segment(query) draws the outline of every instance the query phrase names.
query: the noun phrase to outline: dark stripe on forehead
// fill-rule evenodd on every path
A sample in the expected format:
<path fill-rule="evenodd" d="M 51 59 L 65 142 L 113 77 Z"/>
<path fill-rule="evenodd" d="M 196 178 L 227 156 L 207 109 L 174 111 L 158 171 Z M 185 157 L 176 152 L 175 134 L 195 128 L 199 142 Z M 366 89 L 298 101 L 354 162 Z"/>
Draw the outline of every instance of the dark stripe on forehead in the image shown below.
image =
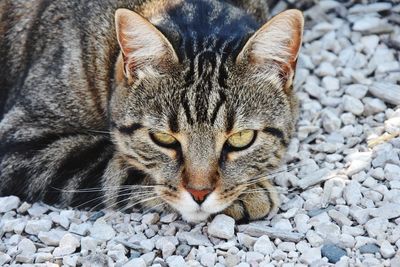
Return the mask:
<path fill-rule="evenodd" d="M 179 132 L 179 126 L 176 112 L 172 113 L 174 114 L 169 114 L 168 123 L 170 130 L 175 133 Z"/>
<path fill-rule="evenodd" d="M 226 130 L 227 132 L 231 132 L 233 128 L 235 120 L 235 114 L 233 109 L 227 109 L 226 118 Z"/>
<path fill-rule="evenodd" d="M 183 91 L 181 95 L 181 99 L 180 100 L 181 104 L 184 109 L 186 118 L 189 125 L 193 125 L 193 117 L 192 119 L 189 105 L 188 100 L 185 94 L 185 91 Z"/>
<path fill-rule="evenodd" d="M 277 138 L 281 140 L 282 145 L 287 146 L 288 144 L 285 138 L 283 131 L 277 128 L 271 127 L 267 127 L 263 129 L 263 133 L 264 132 L 271 135 L 276 137 Z"/>
<path fill-rule="evenodd" d="M 226 97 L 225 93 L 221 90 L 219 92 L 219 99 L 216 105 L 212 114 L 210 122 L 214 125 L 216 119 L 219 111 L 221 107 L 225 102 L 226 101 Z"/>

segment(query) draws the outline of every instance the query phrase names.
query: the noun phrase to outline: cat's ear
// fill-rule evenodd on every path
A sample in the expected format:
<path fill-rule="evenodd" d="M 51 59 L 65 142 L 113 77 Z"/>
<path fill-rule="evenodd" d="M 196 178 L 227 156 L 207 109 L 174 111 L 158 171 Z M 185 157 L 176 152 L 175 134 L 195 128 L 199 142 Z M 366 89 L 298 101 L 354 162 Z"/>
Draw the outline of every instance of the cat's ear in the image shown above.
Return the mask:
<path fill-rule="evenodd" d="M 125 76 L 132 77 L 142 74 L 151 74 L 163 72 L 172 64 L 178 62 L 178 58 L 171 44 L 163 34 L 145 18 L 130 10 L 121 8 L 115 11 L 115 21 L 117 38 L 121 49 L 124 65 Z"/>
<path fill-rule="evenodd" d="M 265 75 L 276 75 L 275 80 L 279 80 L 288 91 L 291 85 L 301 44 L 304 22 L 303 14 L 300 11 L 292 9 L 283 12 L 275 16 L 251 36 L 238 56 L 235 62 L 245 64 L 256 71 L 258 75 L 265 73 Z"/>

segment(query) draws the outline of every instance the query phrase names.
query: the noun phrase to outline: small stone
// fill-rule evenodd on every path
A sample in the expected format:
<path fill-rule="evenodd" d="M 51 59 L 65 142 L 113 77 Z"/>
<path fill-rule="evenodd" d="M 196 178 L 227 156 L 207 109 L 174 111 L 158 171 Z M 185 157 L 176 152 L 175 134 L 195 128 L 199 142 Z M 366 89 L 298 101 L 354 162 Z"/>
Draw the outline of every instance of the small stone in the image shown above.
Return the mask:
<path fill-rule="evenodd" d="M 313 247 L 317 247 L 323 244 L 324 240 L 316 233 L 313 231 L 311 230 L 306 233 L 306 237 L 309 242 Z"/>
<path fill-rule="evenodd" d="M 350 210 L 350 214 L 358 223 L 362 225 L 366 223 L 368 221 L 370 212 L 368 209 L 364 209 L 360 208 L 357 206 L 352 206 L 352 208 Z"/>
<path fill-rule="evenodd" d="M 92 222 L 94 222 L 105 215 L 104 211 L 97 211 L 95 212 L 90 216 L 88 220 Z"/>
<path fill-rule="evenodd" d="M 367 116 L 374 115 L 381 112 L 385 111 L 387 108 L 386 104 L 381 100 L 377 98 L 371 98 L 367 97 L 363 99 L 364 104 L 365 102 L 364 108 L 364 112 Z"/>
<path fill-rule="evenodd" d="M 184 258 L 181 256 L 171 256 L 167 258 L 166 261 L 167 262 L 169 267 L 186 267 L 186 264 Z"/>
<path fill-rule="evenodd" d="M 35 254 L 35 263 L 44 263 L 48 261 L 51 261 L 53 259 L 53 255 L 51 253 L 45 252 L 39 252 Z"/>
<path fill-rule="evenodd" d="M 318 248 L 310 248 L 303 252 L 299 259 L 300 261 L 300 262 L 310 265 L 314 262 L 321 259 L 321 250 Z"/>
<path fill-rule="evenodd" d="M 174 244 L 168 240 L 165 240 L 161 245 L 161 249 L 164 260 L 165 259 L 171 256 L 175 252 L 176 248 L 175 244 Z"/>
<path fill-rule="evenodd" d="M 340 237 L 338 244 L 339 245 L 346 248 L 353 248 L 355 243 L 355 241 L 354 237 L 348 234 L 343 233 Z"/>
<path fill-rule="evenodd" d="M 400 180 L 400 166 L 394 165 L 396 164 L 387 163 L 384 168 L 384 174 L 386 179 L 391 181 L 394 180 Z"/>
<path fill-rule="evenodd" d="M 17 255 L 16 254 L 15 261 L 15 262 L 22 263 L 33 263 L 34 258 L 34 254 L 26 253 L 22 253 Z"/>
<path fill-rule="evenodd" d="M 386 204 L 378 208 L 374 209 L 370 212 L 370 215 L 374 217 L 379 217 L 383 219 L 392 219 L 400 216 L 400 204 L 392 203 L 386 203 Z"/>
<path fill-rule="evenodd" d="M 44 231 L 39 232 L 38 237 L 43 243 L 49 246 L 59 246 L 59 243 L 61 239 L 65 234 L 66 232 L 64 231 L 53 229 L 47 232 L 42 232 Z"/>
<path fill-rule="evenodd" d="M 27 203 L 28 202 L 23 202 L 19 207 L 17 210 L 18 213 L 22 214 L 26 213 L 29 208 L 31 207 L 31 204 Z"/>
<path fill-rule="evenodd" d="M 347 225 L 348 226 L 352 225 L 352 221 L 349 219 L 343 214 L 333 209 L 331 210 L 329 210 L 328 213 L 331 218 L 338 223 L 339 226 Z"/>
<path fill-rule="evenodd" d="M 391 32 L 390 26 L 383 20 L 377 17 L 366 16 L 356 21 L 353 25 L 353 30 L 368 33 L 378 33 Z"/>
<path fill-rule="evenodd" d="M 160 221 L 163 223 L 170 223 L 174 221 L 178 218 L 178 214 L 176 213 L 169 213 L 165 215 L 163 215 L 160 219 Z"/>
<path fill-rule="evenodd" d="M 145 261 L 143 260 L 145 259 L 139 258 L 134 258 L 132 259 L 123 265 L 123 267 L 145 267 L 147 266 Z"/>
<path fill-rule="evenodd" d="M 71 223 L 69 227 L 69 232 L 77 234 L 81 236 L 84 236 L 88 234 L 90 229 L 92 228 L 92 224 L 87 222 L 88 223 L 75 224 L 77 223 Z"/>
<path fill-rule="evenodd" d="M 355 247 L 356 249 L 361 247 L 366 244 L 371 243 L 376 243 L 376 240 L 372 238 L 363 236 L 356 236 L 355 239 L 356 239 L 356 243 Z"/>
<path fill-rule="evenodd" d="M 322 83 L 323 87 L 327 89 L 328 90 L 338 90 L 340 87 L 340 83 L 338 79 L 334 77 L 328 76 L 327 76 L 322 79 Z"/>
<path fill-rule="evenodd" d="M 18 245 L 18 251 L 20 251 L 22 253 L 28 254 L 32 254 L 36 252 L 36 247 L 32 241 L 26 238 L 25 238 L 21 240 Z"/>
<path fill-rule="evenodd" d="M 322 245 L 321 252 L 322 257 L 326 257 L 330 263 L 335 263 L 339 261 L 341 257 L 346 256 L 347 254 L 345 250 L 335 245 L 328 244 L 323 246 Z"/>
<path fill-rule="evenodd" d="M 344 234 L 348 234 L 354 237 L 357 236 L 362 236 L 365 232 L 362 227 L 350 227 L 345 225 L 342 227 L 342 231 Z"/>
<path fill-rule="evenodd" d="M 54 223 L 55 223 L 60 225 L 66 229 L 68 229 L 70 223 L 68 218 L 64 216 L 62 216 L 57 212 L 53 212 L 49 214 L 49 215 Z"/>
<path fill-rule="evenodd" d="M 386 231 L 386 230 L 388 226 L 389 222 L 387 219 L 379 217 L 369 220 L 365 225 L 365 229 L 367 230 L 369 236 L 375 238 L 379 236 Z"/>
<path fill-rule="evenodd" d="M 234 232 L 235 220 L 232 218 L 228 216 L 223 214 L 218 214 L 209 225 L 208 228 L 208 233 L 211 235 L 219 238 L 228 239 L 232 238 L 234 236 Z"/>
<path fill-rule="evenodd" d="M 362 114 L 364 110 L 364 106 L 362 102 L 358 99 L 354 97 L 348 95 L 344 95 L 343 98 L 343 109 L 352 113 L 355 115 L 360 115 Z"/>
<path fill-rule="evenodd" d="M 257 263 L 262 261 L 263 259 L 264 261 L 264 255 L 258 252 L 257 252 L 249 251 L 251 252 L 246 252 L 246 262 L 247 262 L 251 264 Z"/>
<path fill-rule="evenodd" d="M 289 220 L 287 219 L 280 219 L 275 222 L 274 222 L 272 226 L 277 229 L 284 230 L 292 231 L 293 229 L 291 224 Z"/>
<path fill-rule="evenodd" d="M 81 249 L 84 250 L 91 251 L 95 251 L 97 247 L 98 243 L 99 242 L 95 239 L 89 236 L 85 237 L 82 237 L 81 240 Z"/>
<path fill-rule="evenodd" d="M 235 265 L 239 264 L 240 260 L 241 260 L 239 256 L 230 254 L 228 254 L 225 259 L 226 266 L 230 267 L 237 266 Z"/>
<path fill-rule="evenodd" d="M 360 99 L 364 98 L 368 91 L 368 87 L 364 85 L 360 84 L 353 84 L 346 87 L 345 92 L 346 94 L 358 99 Z"/>
<path fill-rule="evenodd" d="M 336 243 L 338 238 L 340 235 L 340 228 L 336 224 L 330 223 L 322 223 L 318 225 L 315 228 L 316 233 L 318 234 L 324 239 L 333 243 Z"/>
<path fill-rule="evenodd" d="M 176 249 L 176 254 L 182 256 L 182 257 L 186 257 L 189 253 L 191 249 L 191 247 L 185 244 L 183 244 L 179 245 Z"/>
<path fill-rule="evenodd" d="M 378 252 L 379 252 L 379 248 L 376 244 L 370 243 L 363 245 L 357 249 L 361 252 L 360 253 L 366 254 L 364 253 L 374 254 Z"/>
<path fill-rule="evenodd" d="M 158 222 L 160 219 L 160 217 L 158 213 L 149 213 L 144 215 L 143 215 L 142 219 L 142 223 L 144 223 L 148 225 L 154 224 Z"/>
<path fill-rule="evenodd" d="M 36 235 L 37 235 L 42 231 L 46 232 L 50 230 L 52 225 L 52 221 L 47 219 L 42 219 L 38 220 L 32 220 L 28 221 L 25 228 L 25 232 L 29 234 Z"/>
<path fill-rule="evenodd" d="M 274 247 L 268 236 L 264 235 L 257 239 L 254 245 L 254 251 L 262 253 L 264 255 L 270 255 L 274 251 Z"/>
<path fill-rule="evenodd" d="M 339 117 L 333 112 L 328 109 L 327 109 L 323 111 L 322 116 L 322 123 L 323 127 L 326 132 L 331 133 L 336 131 L 340 129 L 341 125 L 341 121 Z"/>
<path fill-rule="evenodd" d="M 369 91 L 373 96 L 377 97 L 386 102 L 395 105 L 400 105 L 400 86 L 392 83 L 376 82 L 375 82 L 369 87 Z"/>
<path fill-rule="evenodd" d="M 304 214 L 298 214 L 296 215 L 295 215 L 294 219 L 297 231 L 301 233 L 306 233 L 311 227 L 312 226 L 308 224 L 308 220 L 311 218 L 308 215 Z"/>
<path fill-rule="evenodd" d="M 278 249 L 282 250 L 283 252 L 287 252 L 296 251 L 295 243 L 291 242 L 282 242 L 278 244 Z"/>
<path fill-rule="evenodd" d="M 34 203 L 31 207 L 31 208 L 28 209 L 28 213 L 33 217 L 38 217 L 46 213 L 49 209 L 45 206 L 42 204 L 38 203 Z"/>
<path fill-rule="evenodd" d="M 394 256 L 396 252 L 392 245 L 391 245 L 389 241 L 385 240 L 383 240 L 380 247 L 380 251 L 381 255 L 385 258 L 390 258 Z"/>
<path fill-rule="evenodd" d="M 254 224 L 249 224 L 247 225 L 238 225 L 239 232 L 242 232 L 247 234 L 251 236 L 260 237 L 264 235 L 267 235 L 272 238 L 279 238 L 280 240 L 298 242 L 303 239 L 304 235 L 299 233 L 286 231 L 273 228 L 274 227 L 256 225 Z"/>
<path fill-rule="evenodd" d="M 68 255 L 63 257 L 63 264 L 67 266 L 70 266 L 75 267 L 77 263 L 78 259 L 78 255 Z"/>
<path fill-rule="evenodd" d="M 279 249 L 277 249 L 272 253 L 271 258 L 277 261 L 285 260 L 287 256 L 286 253 L 285 253 L 281 250 Z"/>
<path fill-rule="evenodd" d="M 69 233 L 68 233 L 64 235 L 60 241 L 59 246 L 58 248 L 57 246 L 53 252 L 53 256 L 55 257 L 58 257 L 68 255 L 74 253 L 76 250 L 80 245 L 80 241 L 73 235 Z"/>
<path fill-rule="evenodd" d="M 354 205 L 358 204 L 362 197 L 361 192 L 360 190 L 361 186 L 357 181 L 350 181 L 344 189 L 343 194 L 346 201 L 348 205 Z"/>
<path fill-rule="evenodd" d="M 203 266 L 210 267 L 214 267 L 217 259 L 217 255 L 214 253 L 206 253 L 201 255 L 200 261 Z"/>
<path fill-rule="evenodd" d="M 299 180 L 298 185 L 300 188 L 305 189 L 311 186 L 324 181 L 329 178 L 329 175 L 328 174 L 330 170 L 326 168 L 324 168 L 313 172 L 304 176 Z"/>
<path fill-rule="evenodd" d="M 317 68 L 315 72 L 318 76 L 322 77 L 327 76 L 331 76 L 335 77 L 336 75 L 336 70 L 334 66 L 331 63 L 327 62 L 322 62 L 318 68 Z"/>
<path fill-rule="evenodd" d="M 5 213 L 12 210 L 17 209 L 20 203 L 20 199 L 18 197 L 14 196 L 10 196 L 6 197 L 0 197 L 0 213 Z"/>
<path fill-rule="evenodd" d="M 115 236 L 115 230 L 109 225 L 105 222 L 104 218 L 101 218 L 97 220 L 96 221 L 93 225 L 93 226 L 90 230 L 90 234 L 93 238 L 104 241 L 107 241 L 111 239 Z"/>
<path fill-rule="evenodd" d="M 7 254 L 4 253 L 0 251 L 0 266 L 2 266 L 11 261 L 11 257 Z"/>
<path fill-rule="evenodd" d="M 211 243 L 207 236 L 200 234 L 202 233 L 196 232 L 187 232 L 183 235 L 189 245 L 193 246 L 197 246 L 201 245 L 206 246 L 211 246 Z"/>
<path fill-rule="evenodd" d="M 140 256 L 140 258 L 141 258 L 145 261 L 146 265 L 146 266 L 150 266 L 152 263 L 156 255 L 155 252 L 150 252 L 146 253 Z"/>
<path fill-rule="evenodd" d="M 255 238 L 243 233 L 237 233 L 237 238 L 240 244 L 243 245 L 248 248 L 252 248 L 257 240 L 257 238 Z"/>

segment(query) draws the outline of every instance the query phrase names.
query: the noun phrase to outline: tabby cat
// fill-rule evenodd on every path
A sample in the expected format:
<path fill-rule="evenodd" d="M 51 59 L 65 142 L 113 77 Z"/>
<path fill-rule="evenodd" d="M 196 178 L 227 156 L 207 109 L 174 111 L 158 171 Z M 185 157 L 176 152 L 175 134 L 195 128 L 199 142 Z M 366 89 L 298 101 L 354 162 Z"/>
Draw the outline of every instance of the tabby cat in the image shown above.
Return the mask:
<path fill-rule="evenodd" d="M 27 201 L 41 201 L 66 206 L 128 210 L 133 207 L 178 211 L 187 221 L 201 221 L 216 213 L 225 213 L 240 221 L 258 219 L 277 209 L 279 204 L 276 192 L 267 175 L 279 166 L 293 131 L 296 119 L 297 101 L 291 87 L 303 29 L 303 17 L 299 10 L 286 10 L 262 25 L 269 13 L 264 0 L 59 0 L 2 0 L 0 6 L 0 196 L 15 195 Z"/>

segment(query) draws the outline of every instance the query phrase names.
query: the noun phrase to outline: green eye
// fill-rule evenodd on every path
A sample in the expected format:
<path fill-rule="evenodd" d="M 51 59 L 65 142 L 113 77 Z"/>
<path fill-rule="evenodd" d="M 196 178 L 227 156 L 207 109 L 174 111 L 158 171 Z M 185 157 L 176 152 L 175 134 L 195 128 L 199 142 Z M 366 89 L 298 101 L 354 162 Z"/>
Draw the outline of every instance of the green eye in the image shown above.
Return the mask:
<path fill-rule="evenodd" d="M 243 149 L 250 145 L 253 141 L 255 136 L 255 131 L 253 130 L 244 130 L 230 136 L 227 141 L 230 146 L 237 149 Z"/>
<path fill-rule="evenodd" d="M 176 144 L 179 142 L 171 135 L 166 133 L 160 132 L 155 132 L 157 133 L 152 133 L 151 136 L 154 142 L 155 141 L 158 145 L 165 146 L 171 146 Z"/>

